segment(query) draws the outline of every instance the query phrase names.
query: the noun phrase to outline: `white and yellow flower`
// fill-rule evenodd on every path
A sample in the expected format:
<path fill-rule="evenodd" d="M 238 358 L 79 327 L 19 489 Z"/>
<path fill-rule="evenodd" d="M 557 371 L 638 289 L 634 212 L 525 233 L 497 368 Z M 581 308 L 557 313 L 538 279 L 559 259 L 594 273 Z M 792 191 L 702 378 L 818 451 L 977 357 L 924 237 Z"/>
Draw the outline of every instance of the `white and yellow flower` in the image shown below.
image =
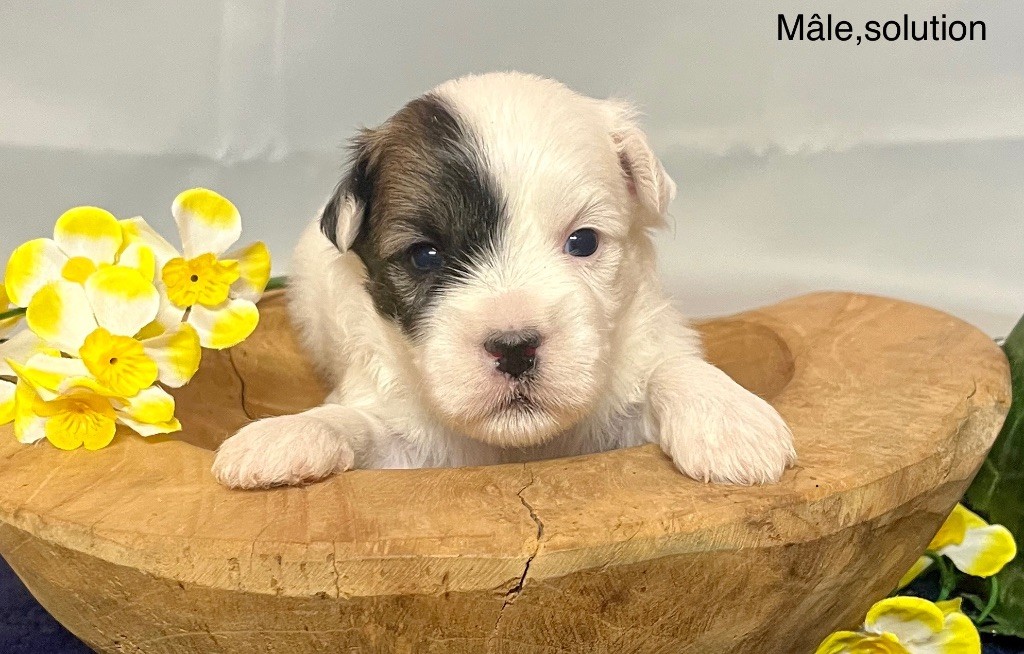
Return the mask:
<path fill-rule="evenodd" d="M 182 254 L 140 218 L 118 221 L 110 212 L 94 207 L 75 207 L 58 218 L 53 237 L 26 242 L 11 254 L 0 290 L 0 313 L 17 306 L 25 315 L 0 320 L 0 425 L 13 421 L 16 437 L 27 444 L 45 438 L 57 447 L 97 449 L 109 444 L 120 422 L 144 436 L 179 430 L 173 398 L 159 386 L 178 387 L 188 382 L 198 369 L 202 346 L 219 349 L 237 344 L 251 334 L 260 319 L 256 305 L 270 279 L 270 255 L 262 242 L 225 254 L 241 235 L 239 211 L 224 197 L 203 188 L 180 193 L 171 207 L 184 246 Z"/>
<path fill-rule="evenodd" d="M 153 284 L 145 279 L 138 270 L 115 265 L 102 268 L 94 273 L 81 285 L 64 280 L 54 281 L 38 290 L 29 305 L 26 315 L 26 322 L 34 335 L 73 358 L 45 355 L 33 357 L 28 366 L 62 380 L 60 385 L 42 385 L 58 394 L 74 386 L 93 386 L 91 380 L 114 396 L 131 397 L 158 381 L 170 387 L 179 387 L 191 379 L 198 368 L 201 355 L 198 335 L 189 324 L 178 322 L 159 335 L 139 338 L 140 331 L 156 318 L 160 305 L 159 295 Z"/>
<path fill-rule="evenodd" d="M 197 372 L 201 353 L 197 332 L 185 322 L 155 337 L 136 339 L 136 333 L 153 321 L 160 305 L 156 289 L 137 269 L 109 264 L 95 271 L 81 284 L 64 279 L 53 281 L 34 292 L 25 317 L 30 328 L 0 346 L 0 354 L 5 357 L 5 370 L 17 374 L 18 384 L 4 383 L 0 425 L 13 420 L 17 439 L 28 444 L 45 438 L 58 448 L 73 449 L 82 446 L 92 450 L 108 445 L 119 422 L 144 436 L 179 431 L 181 425 L 174 416 L 174 398 L 155 385 L 157 381 L 174 388 L 183 385 Z"/>
<path fill-rule="evenodd" d="M 222 349 L 235 345 L 249 336 L 258 324 L 259 316 L 255 303 L 261 296 L 270 278 L 271 260 L 266 246 L 261 242 L 224 254 L 241 236 L 241 222 L 239 212 L 231 202 L 213 191 L 197 188 L 180 193 L 171 207 L 180 235 L 184 251 L 180 253 L 140 218 L 123 221 L 123 230 L 129 242 L 140 241 L 155 254 L 161 293 L 164 299 L 158 322 L 165 328 L 184 319 L 197 330 L 203 348 Z"/>
<path fill-rule="evenodd" d="M 949 558 L 960 571 L 973 576 L 988 577 L 998 573 L 1016 554 L 1016 545 L 1012 533 L 1003 525 L 991 525 L 958 503 L 928 546 L 927 550 Z M 899 588 L 905 587 L 932 565 L 933 560 L 927 556 L 921 556 L 899 582 Z"/>
<path fill-rule="evenodd" d="M 69 386 L 64 379 L 50 371 L 41 371 L 33 366 L 39 363 L 38 356 L 32 358 L 23 366 L 15 364 L 14 368 L 18 375 L 17 398 L 15 413 L 15 435 L 20 442 L 33 443 L 45 438 L 58 449 L 72 450 L 83 446 L 91 450 L 99 449 L 109 444 L 115 435 L 117 423 L 124 424 L 142 436 L 170 433 L 181 429 L 180 423 L 174 416 L 175 405 L 173 397 L 157 386 L 148 387 L 129 398 L 113 396 L 101 385 L 84 375 L 77 377 L 75 383 Z"/>
<path fill-rule="evenodd" d="M 160 303 L 155 287 L 134 269 L 111 265 L 94 272 L 82 286 L 65 280 L 52 282 L 38 291 L 29 306 L 26 318 L 34 336 L 56 344 L 72 358 L 51 352 L 34 353 L 23 365 L 12 360 L 7 363 L 18 376 L 13 414 L 16 438 L 26 444 L 45 438 L 60 449 L 104 448 L 112 440 L 118 421 L 144 436 L 178 431 L 181 425 L 174 416 L 174 399 L 154 383 L 158 380 L 172 388 L 186 383 L 197 370 L 201 352 L 196 331 L 187 323 L 178 323 L 175 328 L 157 336 L 140 340 L 132 336 L 155 318 Z"/>
<path fill-rule="evenodd" d="M 153 254 L 141 243 L 128 248 L 125 244 L 121 226 L 114 216 L 101 208 L 83 206 L 67 210 L 56 222 L 53 239 L 39 238 L 26 242 L 14 250 L 9 259 L 5 274 L 5 291 L 11 303 L 18 307 L 27 307 L 36 293 L 52 282 L 60 280 L 82 284 L 95 272 L 120 260 L 127 266 L 137 268 L 145 276 L 148 271 L 151 280 L 154 270 Z"/>
<path fill-rule="evenodd" d="M 816 654 L 981 654 L 981 642 L 977 629 L 968 617 L 962 613 L 959 599 L 934 603 L 918 597 L 892 597 L 872 605 L 860 631 L 840 631 L 829 636 L 816 650 Z"/>

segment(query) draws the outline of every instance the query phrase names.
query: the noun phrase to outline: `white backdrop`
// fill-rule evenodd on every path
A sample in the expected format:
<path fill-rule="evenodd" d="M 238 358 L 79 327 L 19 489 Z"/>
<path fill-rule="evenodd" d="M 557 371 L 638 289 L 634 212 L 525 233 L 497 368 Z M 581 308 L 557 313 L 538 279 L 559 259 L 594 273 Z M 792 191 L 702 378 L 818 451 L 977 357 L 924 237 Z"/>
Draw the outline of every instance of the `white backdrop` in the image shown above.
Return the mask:
<path fill-rule="evenodd" d="M 5 0 L 0 9 L 0 258 L 21 241 L 47 233 L 58 215 L 72 204 L 99 204 L 124 217 L 141 214 L 172 235 L 168 204 L 178 191 L 191 185 L 207 185 L 231 197 L 242 211 L 247 240 L 264 238 L 276 255 L 276 272 L 287 272 L 289 248 L 339 176 L 343 143 L 357 126 L 376 124 L 413 96 L 452 76 L 495 69 L 517 69 L 549 75 L 593 96 L 629 96 L 645 109 L 651 139 L 680 188 L 673 232 L 660 237 L 663 269 L 677 302 L 694 316 L 731 311 L 810 290 L 834 288 L 883 293 L 940 306 L 998 335 L 1006 332 L 1024 308 L 1024 10 L 1018 0 L 822 2 L 682 2 L 620 3 L 505 1 L 446 3 L 328 2 L 324 0 L 178 0 L 174 2 Z M 985 20 L 988 41 L 968 43 L 777 43 L 776 14 L 826 10 L 855 22 L 947 13 L 950 18 Z"/>

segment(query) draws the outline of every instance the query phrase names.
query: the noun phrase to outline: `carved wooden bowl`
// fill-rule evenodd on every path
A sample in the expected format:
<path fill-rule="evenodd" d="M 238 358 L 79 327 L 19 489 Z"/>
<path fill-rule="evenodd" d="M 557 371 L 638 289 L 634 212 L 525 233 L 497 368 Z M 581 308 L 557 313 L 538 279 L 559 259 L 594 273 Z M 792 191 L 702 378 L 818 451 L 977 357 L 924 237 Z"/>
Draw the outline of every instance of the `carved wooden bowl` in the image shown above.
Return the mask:
<path fill-rule="evenodd" d="M 205 353 L 201 373 L 178 394 L 182 439 L 148 439 L 123 434 L 106 450 L 66 452 L 16 444 L 7 426 L 0 433 L 0 551 L 46 608 L 91 647 L 104 652 L 350 652 L 457 653 L 648 652 L 708 654 L 810 652 L 827 632 L 859 622 L 868 606 L 891 590 L 953 507 L 984 458 L 1009 408 L 1008 370 L 1002 353 L 983 333 L 936 310 L 882 298 L 833 293 L 813 295 L 701 325 L 710 357 L 736 380 L 773 402 L 794 429 L 800 461 L 779 485 L 749 488 L 705 485 L 682 477 L 655 445 L 576 458 L 478 468 L 349 472 L 313 486 L 257 492 L 230 491 L 218 485 L 209 472 L 215 445 L 251 418 L 290 412 L 317 404 L 325 393 L 291 339 L 280 294 L 262 301 L 263 323 L 252 339 L 228 353 Z"/>

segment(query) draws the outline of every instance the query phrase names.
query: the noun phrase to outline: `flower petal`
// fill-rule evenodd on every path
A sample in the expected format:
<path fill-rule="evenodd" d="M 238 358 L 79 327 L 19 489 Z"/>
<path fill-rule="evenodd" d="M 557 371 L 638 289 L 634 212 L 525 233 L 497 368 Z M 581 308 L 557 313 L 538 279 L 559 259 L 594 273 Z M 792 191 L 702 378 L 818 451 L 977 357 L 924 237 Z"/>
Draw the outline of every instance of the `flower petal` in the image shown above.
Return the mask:
<path fill-rule="evenodd" d="M 980 636 L 975 626 L 967 616 L 959 612 L 951 612 L 946 615 L 943 630 L 926 641 L 913 644 L 913 654 L 979 654 L 981 650 Z"/>
<path fill-rule="evenodd" d="M 94 390 L 98 384 L 90 375 L 85 365 L 80 359 L 63 357 L 45 353 L 40 353 L 31 357 L 23 364 L 13 361 L 8 361 L 20 380 L 26 383 L 45 401 L 51 401 L 67 390 L 78 387 Z"/>
<path fill-rule="evenodd" d="M 91 274 L 97 270 L 97 266 L 91 259 L 81 256 L 77 256 L 69 259 L 62 270 L 62 277 L 69 281 L 81 284 L 85 282 Z"/>
<path fill-rule="evenodd" d="M 958 545 L 950 545 L 940 549 L 938 553 L 947 556 L 959 570 L 973 576 L 988 577 L 998 573 L 1016 554 L 1016 545 L 1012 533 L 1003 525 L 987 525 L 983 527 L 968 529 L 962 542 Z"/>
<path fill-rule="evenodd" d="M 927 549 L 936 551 L 948 545 L 960 543 L 964 538 L 967 528 L 968 514 L 972 515 L 962 504 L 957 504 L 942 525 L 931 541 Z"/>
<path fill-rule="evenodd" d="M 901 645 L 891 634 L 877 635 L 870 635 L 848 631 L 842 631 L 831 634 L 815 651 L 816 654 L 907 654 L 908 650 Z"/>
<path fill-rule="evenodd" d="M 56 447 L 67 450 L 76 449 L 83 445 L 90 450 L 99 449 L 109 444 L 113 438 L 116 430 L 116 415 L 109 399 L 87 391 L 81 391 L 62 396 L 52 401 L 37 403 L 35 409 L 36 413 L 45 420 L 45 436 Z"/>
<path fill-rule="evenodd" d="M 215 307 L 209 308 L 199 305 L 193 306 L 187 321 L 197 330 L 202 347 L 214 349 L 222 349 L 234 346 L 248 337 L 255 329 L 259 321 L 259 313 L 255 304 L 247 300 L 239 299 L 232 299 Z"/>
<path fill-rule="evenodd" d="M 179 252 L 141 217 L 136 217 L 120 221 L 126 249 L 132 244 L 139 243 L 148 246 L 154 255 L 158 272 L 168 260 L 181 256 Z"/>
<path fill-rule="evenodd" d="M 109 212 L 97 207 L 83 206 L 68 210 L 57 220 L 54 230 L 54 240 L 63 252 L 70 257 L 84 257 L 98 263 L 112 263 L 122 244 L 122 231 L 117 219 Z"/>
<path fill-rule="evenodd" d="M 962 603 L 963 599 L 959 597 L 953 599 L 941 601 L 936 601 L 935 604 L 942 612 L 944 616 L 948 616 L 953 613 L 962 612 Z"/>
<path fill-rule="evenodd" d="M 853 651 L 853 647 L 859 645 L 867 636 L 856 632 L 848 631 L 839 631 L 828 636 L 818 647 L 815 651 L 815 654 L 848 654 Z"/>
<path fill-rule="evenodd" d="M 165 331 L 175 327 L 177 323 L 181 323 L 184 319 L 186 308 L 178 307 L 172 303 L 166 293 L 166 288 L 161 285 L 157 287 L 161 293 L 161 300 L 159 312 L 155 320 L 164 326 Z"/>
<path fill-rule="evenodd" d="M 930 567 L 933 561 L 929 556 L 920 556 L 900 580 L 897 585 L 898 590 L 908 585 Z"/>
<path fill-rule="evenodd" d="M 16 389 L 16 400 L 14 424 L 15 437 L 20 443 L 29 444 L 37 442 L 45 437 L 45 420 L 36 415 L 34 410 L 36 403 L 42 401 L 29 384 L 19 380 Z"/>
<path fill-rule="evenodd" d="M 21 245 L 13 251 L 8 261 L 4 280 L 7 293 L 12 303 L 20 307 L 27 307 L 33 296 L 39 289 L 56 280 L 61 279 L 62 270 L 68 259 L 53 240 L 41 238 L 29 241 Z"/>
<path fill-rule="evenodd" d="M 152 386 L 141 391 L 133 397 L 124 399 L 124 406 L 118 410 L 119 413 L 134 420 L 147 423 L 154 423 L 165 422 L 173 418 L 175 406 L 174 398 L 158 386 Z"/>
<path fill-rule="evenodd" d="M 116 420 L 108 420 L 104 419 L 94 428 L 84 433 L 82 438 L 84 449 L 92 451 L 101 449 L 109 445 L 116 434 Z"/>
<path fill-rule="evenodd" d="M 85 340 L 79 351 L 79 356 L 95 380 L 104 388 L 110 390 L 107 394 L 122 397 L 132 396 L 155 383 L 158 378 L 158 367 L 156 362 L 147 355 L 141 342 L 135 338 L 113 335 L 102 327 L 93 331 Z"/>
<path fill-rule="evenodd" d="M 111 266 L 99 270 L 87 280 L 85 287 L 97 323 L 115 335 L 134 336 L 157 316 L 160 304 L 159 294 L 152 282 L 146 280 L 137 270 L 120 266 Z"/>
<path fill-rule="evenodd" d="M 66 353 L 75 354 L 87 335 L 97 326 L 86 292 L 81 285 L 64 280 L 58 280 L 48 284 L 36 292 L 28 306 L 26 316 L 28 326 L 38 336 Z"/>
<path fill-rule="evenodd" d="M 15 418 L 16 396 L 16 384 L 4 380 L 0 380 L 0 425 L 4 425 L 12 422 Z"/>
<path fill-rule="evenodd" d="M 271 272 L 271 257 L 267 246 L 259 241 L 225 255 L 229 259 L 234 259 L 238 261 L 239 279 L 231 286 L 232 295 L 255 302 L 260 299 L 269 281 Z"/>
<path fill-rule="evenodd" d="M 185 258 L 190 259 L 204 253 L 221 254 L 237 241 L 241 234 L 241 221 L 239 213 L 235 206 L 224 197 L 213 191 L 201 188 L 196 188 L 182 192 L 176 197 L 172 206 L 172 212 L 181 236 Z"/>
<path fill-rule="evenodd" d="M 144 279 L 151 281 L 155 280 L 156 266 L 156 260 L 152 249 L 147 245 L 141 242 L 137 241 L 124 248 L 118 258 L 118 265 L 138 270 Z"/>
<path fill-rule="evenodd" d="M 239 277 L 238 262 L 233 260 L 218 260 L 213 254 L 207 253 L 190 260 L 179 258 L 169 260 L 161 272 L 161 281 L 171 303 L 178 307 L 187 307 L 197 304 L 212 307 L 222 303 L 230 297 L 231 286 Z"/>
<path fill-rule="evenodd" d="M 926 641 L 943 630 L 944 624 L 943 612 L 930 601 L 915 597 L 893 597 L 879 601 L 869 609 L 864 627 L 867 632 L 876 634 L 891 633 L 898 637 L 901 642 L 909 642 Z"/>
<path fill-rule="evenodd" d="M 155 285 L 160 296 L 160 305 L 156 318 L 144 327 L 135 337 L 141 340 L 152 338 L 177 329 L 177 325 L 183 322 L 187 308 L 175 306 L 170 300 L 163 282 L 157 281 Z"/>
<path fill-rule="evenodd" d="M 23 363 L 27 361 L 34 355 L 40 353 L 49 353 L 55 355 L 60 353 L 51 348 L 30 330 L 24 330 L 19 332 L 6 341 L 0 344 L 0 375 L 14 376 L 15 372 L 6 361 L 12 360 L 18 363 Z"/>
<path fill-rule="evenodd" d="M 967 530 L 986 526 L 989 524 L 981 517 L 968 509 L 961 504 L 957 504 L 954 511 L 962 515 Z"/>
<path fill-rule="evenodd" d="M 63 378 L 62 374 L 31 368 L 25 365 L 9 359 L 7 363 L 14 371 L 18 378 L 19 384 L 24 384 L 31 388 L 36 395 L 43 393 L 47 395 L 47 399 L 51 399 L 57 395 L 56 389 L 59 387 L 60 383 Z M 61 357 L 53 357 L 56 359 L 61 359 Z"/>
<path fill-rule="evenodd" d="M 155 435 L 173 433 L 181 430 L 181 423 L 175 418 L 165 422 L 151 424 L 137 421 L 122 415 L 118 417 L 118 421 L 127 426 L 141 436 L 146 437 Z"/>
<path fill-rule="evenodd" d="M 161 335 L 143 341 L 144 352 L 158 365 L 160 382 L 172 388 L 179 387 L 190 381 L 198 369 L 201 357 L 199 337 L 194 327 L 186 323 L 179 322 L 170 330 Z"/>

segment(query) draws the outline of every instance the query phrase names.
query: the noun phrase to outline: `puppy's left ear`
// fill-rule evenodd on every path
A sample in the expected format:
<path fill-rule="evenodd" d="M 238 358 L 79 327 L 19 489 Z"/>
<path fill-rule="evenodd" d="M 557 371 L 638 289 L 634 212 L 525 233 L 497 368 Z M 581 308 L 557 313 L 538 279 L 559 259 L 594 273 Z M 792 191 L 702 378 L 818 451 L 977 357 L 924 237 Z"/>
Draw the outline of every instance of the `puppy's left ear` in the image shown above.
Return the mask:
<path fill-rule="evenodd" d="M 612 124 L 611 133 L 625 180 L 631 194 L 645 212 L 648 227 L 661 227 L 665 225 L 669 206 L 676 195 L 676 186 L 651 148 L 646 135 L 639 126 L 637 110 L 631 104 L 616 100 L 608 100 L 604 104 L 611 116 Z"/>
<path fill-rule="evenodd" d="M 371 209 L 372 190 L 372 181 L 370 175 L 370 130 L 365 130 L 351 143 L 352 159 L 349 169 L 337 186 L 332 196 L 321 213 L 320 222 L 321 231 L 340 251 L 344 252 L 350 249 L 358 236 Z"/>
<path fill-rule="evenodd" d="M 323 234 L 342 252 L 350 249 L 360 230 L 364 211 L 343 180 L 336 189 L 334 193 L 322 211 L 320 219 L 320 227 Z"/>

